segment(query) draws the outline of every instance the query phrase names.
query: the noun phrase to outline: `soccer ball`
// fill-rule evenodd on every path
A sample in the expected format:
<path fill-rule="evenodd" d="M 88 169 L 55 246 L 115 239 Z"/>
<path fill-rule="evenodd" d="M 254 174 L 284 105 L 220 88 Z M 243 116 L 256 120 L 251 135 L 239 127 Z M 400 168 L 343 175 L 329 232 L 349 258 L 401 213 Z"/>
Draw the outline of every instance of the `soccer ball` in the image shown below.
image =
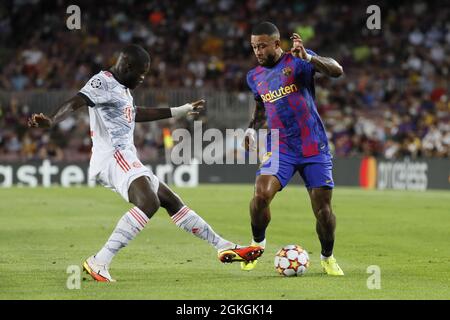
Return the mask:
<path fill-rule="evenodd" d="M 284 276 L 300 276 L 304 274 L 309 266 L 309 256 L 306 250 L 304 250 L 301 246 L 295 245 L 287 245 L 278 251 L 275 257 L 274 263 L 276 271 L 280 274 Z"/>

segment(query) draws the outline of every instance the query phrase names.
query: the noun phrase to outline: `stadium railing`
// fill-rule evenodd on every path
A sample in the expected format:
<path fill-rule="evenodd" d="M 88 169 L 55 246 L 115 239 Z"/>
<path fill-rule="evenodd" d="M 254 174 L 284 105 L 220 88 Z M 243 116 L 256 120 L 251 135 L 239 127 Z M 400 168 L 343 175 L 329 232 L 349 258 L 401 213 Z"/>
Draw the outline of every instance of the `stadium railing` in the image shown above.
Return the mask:
<path fill-rule="evenodd" d="M 254 106 L 254 101 L 251 94 L 239 92 L 230 92 L 196 89 L 151 89 L 147 90 L 137 90 L 134 94 L 136 105 L 153 107 L 176 106 L 203 98 L 207 101 L 205 113 L 206 117 L 202 117 L 208 127 L 221 128 L 219 129 L 241 127 L 247 123 Z M 68 90 L 52 90 L 48 91 L 30 91 L 14 92 L 0 91 L 0 107 L 8 108 L 10 103 L 13 98 L 17 99 L 20 107 L 27 105 L 32 112 L 42 112 L 47 113 L 64 101 L 76 93 L 76 91 Z"/>

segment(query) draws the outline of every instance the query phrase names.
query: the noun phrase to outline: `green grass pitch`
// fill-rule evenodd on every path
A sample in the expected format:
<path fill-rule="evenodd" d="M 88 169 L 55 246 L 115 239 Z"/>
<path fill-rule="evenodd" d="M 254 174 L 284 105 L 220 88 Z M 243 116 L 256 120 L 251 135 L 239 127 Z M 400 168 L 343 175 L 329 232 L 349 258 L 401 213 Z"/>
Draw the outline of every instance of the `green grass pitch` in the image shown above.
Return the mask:
<path fill-rule="evenodd" d="M 164 210 L 158 211 L 142 233 L 126 248 L 117 255 L 111 266 L 111 273 L 119 282 L 109 284 L 97 283 L 82 273 L 81 288 L 73 290 L 67 288 L 68 266 L 81 264 L 84 259 L 98 250 L 109 236 L 117 221 L 130 206 L 116 194 L 104 188 L 62 188 L 36 189 L 22 188 L 0 189 L 0 299 L 256 299 L 450 299 L 450 191 L 407 192 L 397 191 L 370 191 L 337 187 L 334 192 L 333 202 L 337 220 L 335 255 L 346 275 L 338 278 L 323 275 L 320 266 L 320 247 L 315 231 L 315 223 L 306 191 L 302 186 L 290 186 L 276 196 L 272 206 L 272 222 L 267 232 L 268 246 L 256 269 L 251 272 L 240 271 L 239 264 L 222 265 L 216 257 L 216 251 L 206 243 L 179 229 L 172 223 Z M 216 231 L 227 239 L 244 244 L 250 241 L 248 205 L 253 191 L 252 185 L 203 185 L 197 188 L 176 190 L 186 203 L 208 221 Z M 309 251 L 311 259 L 311 267 L 303 277 L 281 277 L 274 271 L 273 260 L 277 249 L 288 244 L 300 244 Z M 381 273 L 381 289 L 368 289 L 367 280 L 371 276 L 366 269 L 372 265 L 380 266 Z"/>

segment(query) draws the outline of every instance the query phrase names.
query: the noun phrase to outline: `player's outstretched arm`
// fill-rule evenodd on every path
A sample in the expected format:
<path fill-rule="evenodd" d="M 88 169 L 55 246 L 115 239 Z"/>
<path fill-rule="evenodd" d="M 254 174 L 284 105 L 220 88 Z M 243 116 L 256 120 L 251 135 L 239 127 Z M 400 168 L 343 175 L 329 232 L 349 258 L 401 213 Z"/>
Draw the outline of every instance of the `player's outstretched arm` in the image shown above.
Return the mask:
<path fill-rule="evenodd" d="M 197 115 L 200 111 L 204 109 L 205 101 L 204 99 L 189 103 L 178 107 L 168 108 L 156 108 L 136 107 L 136 113 L 135 122 L 141 122 L 154 121 L 174 117 L 178 118 L 183 117 L 187 115 Z"/>
<path fill-rule="evenodd" d="M 317 71 L 330 77 L 340 77 L 343 73 L 343 69 L 337 61 L 332 58 L 328 57 L 314 56 L 308 54 L 303 45 L 301 37 L 298 34 L 294 33 L 291 37 L 293 41 L 293 46 L 291 51 L 294 56 L 298 57 L 307 61 L 314 65 L 314 66 Z"/>
<path fill-rule="evenodd" d="M 28 121 L 28 127 L 34 127 L 49 128 L 55 124 L 65 119 L 71 113 L 82 107 L 87 106 L 85 99 L 77 95 L 66 101 L 61 105 L 53 111 L 51 115 L 45 115 L 42 113 L 36 114 L 32 114 Z"/>

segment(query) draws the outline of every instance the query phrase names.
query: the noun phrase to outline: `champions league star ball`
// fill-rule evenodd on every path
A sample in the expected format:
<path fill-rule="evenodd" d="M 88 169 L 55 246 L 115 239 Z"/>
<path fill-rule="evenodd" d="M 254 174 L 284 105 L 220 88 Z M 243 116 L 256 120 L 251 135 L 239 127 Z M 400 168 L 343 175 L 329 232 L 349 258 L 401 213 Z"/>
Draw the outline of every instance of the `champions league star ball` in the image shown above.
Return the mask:
<path fill-rule="evenodd" d="M 281 275 L 286 276 L 300 276 L 304 274 L 307 270 L 309 266 L 309 256 L 306 250 L 304 250 L 301 246 L 295 245 L 287 245 L 278 251 L 275 257 L 274 263 L 276 271 Z"/>

